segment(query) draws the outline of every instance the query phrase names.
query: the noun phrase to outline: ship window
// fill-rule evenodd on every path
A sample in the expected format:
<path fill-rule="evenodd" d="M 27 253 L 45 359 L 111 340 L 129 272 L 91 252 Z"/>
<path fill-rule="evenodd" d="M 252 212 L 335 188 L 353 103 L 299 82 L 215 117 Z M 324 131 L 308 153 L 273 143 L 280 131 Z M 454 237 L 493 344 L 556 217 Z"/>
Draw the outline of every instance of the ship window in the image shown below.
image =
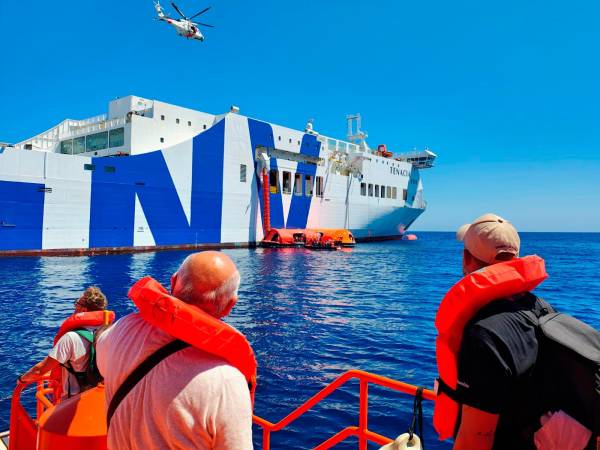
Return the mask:
<path fill-rule="evenodd" d="M 397 199 L 397 187 L 393 187 L 392 190 L 392 197 L 393 199 Z"/>
<path fill-rule="evenodd" d="M 73 142 L 72 140 L 68 140 L 66 141 L 62 141 L 60 145 L 60 153 L 65 154 L 73 154 Z"/>
<path fill-rule="evenodd" d="M 95 165 L 91 164 L 84 164 L 84 170 L 88 170 L 91 171 L 95 170 Z"/>
<path fill-rule="evenodd" d="M 346 143 L 340 141 L 338 145 L 339 146 L 339 150 L 344 151 L 346 151 Z"/>
<path fill-rule="evenodd" d="M 313 177 L 310 175 L 306 175 L 305 178 L 305 195 L 308 196 L 312 196 L 313 194 L 313 186 L 312 181 L 313 183 Z"/>
<path fill-rule="evenodd" d="M 328 149 L 331 150 L 336 150 L 336 141 L 332 139 L 328 139 Z"/>
<path fill-rule="evenodd" d="M 375 185 L 375 189 L 374 194 L 375 197 L 379 197 L 379 185 Z"/>
<path fill-rule="evenodd" d="M 274 194 L 278 193 L 278 171 L 276 170 L 271 170 L 269 174 L 269 179 L 270 193 Z"/>
<path fill-rule="evenodd" d="M 163 143 L 164 143 L 164 137 L 160 137 L 160 142 Z"/>
<path fill-rule="evenodd" d="M 361 196 L 366 196 L 366 183 L 362 182 L 364 183 L 361 183 L 361 192 L 360 190 Z"/>
<path fill-rule="evenodd" d="M 403 189 L 403 200 L 406 201 L 407 199 L 407 189 Z"/>
<path fill-rule="evenodd" d="M 187 122 L 188 126 L 191 126 L 192 122 L 191 124 L 191 121 L 189 121 Z"/>
<path fill-rule="evenodd" d="M 290 137 L 289 139 L 289 143 L 291 144 L 292 143 L 292 139 Z"/>
<path fill-rule="evenodd" d="M 291 173 L 287 171 L 283 171 L 283 175 L 282 182 L 283 180 L 282 192 L 285 194 L 291 194 Z"/>
<path fill-rule="evenodd" d="M 178 118 L 176 118 L 176 124 L 179 124 L 180 123 L 180 119 Z"/>
<path fill-rule="evenodd" d="M 391 199 L 392 197 L 392 188 L 391 186 L 387 186 L 387 198 Z"/>
<path fill-rule="evenodd" d="M 246 165 L 244 164 L 240 164 L 240 182 L 246 182 Z"/>
<path fill-rule="evenodd" d="M 386 186 L 382 185 L 381 188 L 380 192 L 381 198 L 385 198 L 386 196 Z"/>
<path fill-rule="evenodd" d="M 278 136 L 278 141 L 281 141 L 281 136 Z"/>
<path fill-rule="evenodd" d="M 298 173 L 295 174 L 294 185 L 294 195 L 302 195 L 302 174 Z"/>
<path fill-rule="evenodd" d="M 207 125 L 205 123 L 203 126 L 203 130 L 206 130 L 207 129 Z"/>
<path fill-rule="evenodd" d="M 109 147 L 113 148 L 114 147 L 119 147 L 124 145 L 124 128 L 117 128 L 109 131 Z"/>
<path fill-rule="evenodd" d="M 297 145 L 300 145 L 300 140 L 298 140 L 297 143 Z"/>
<path fill-rule="evenodd" d="M 112 166 L 104 166 L 104 171 L 107 173 L 115 173 L 116 171 L 116 167 Z"/>
<path fill-rule="evenodd" d="M 321 197 L 323 197 L 324 192 L 323 187 L 323 177 L 321 176 L 316 176 L 316 196 Z"/>
<path fill-rule="evenodd" d="M 108 131 L 97 133 L 86 136 L 86 151 L 93 151 L 106 149 L 108 145 Z"/>
<path fill-rule="evenodd" d="M 368 184 L 368 196 L 371 197 L 373 196 L 373 184 Z"/>
<path fill-rule="evenodd" d="M 163 115 L 161 115 L 161 120 L 164 121 L 165 120 L 165 116 Z"/>
<path fill-rule="evenodd" d="M 74 138 L 73 141 L 73 154 L 79 154 L 85 152 L 85 136 L 81 136 L 83 137 Z"/>

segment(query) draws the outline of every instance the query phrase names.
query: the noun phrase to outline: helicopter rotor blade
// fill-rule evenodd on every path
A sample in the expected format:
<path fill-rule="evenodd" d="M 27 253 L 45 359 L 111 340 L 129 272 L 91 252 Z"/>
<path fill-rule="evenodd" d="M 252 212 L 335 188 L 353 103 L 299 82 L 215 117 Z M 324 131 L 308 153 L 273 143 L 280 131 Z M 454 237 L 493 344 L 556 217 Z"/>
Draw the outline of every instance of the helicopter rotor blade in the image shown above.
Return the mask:
<path fill-rule="evenodd" d="M 193 18 L 198 16 L 204 13 L 210 9 L 211 9 L 211 6 L 208 7 L 201 11 L 197 13 L 190 17 L 190 19 L 194 19 Z"/>
<path fill-rule="evenodd" d="M 207 27 L 214 28 L 216 28 L 212 25 L 211 25 L 203 23 L 197 22 L 192 22 L 196 25 Z"/>
<path fill-rule="evenodd" d="M 185 16 L 174 2 L 171 2 L 171 4 L 173 7 L 181 17 L 185 20 L 187 20 L 187 18 Z"/>

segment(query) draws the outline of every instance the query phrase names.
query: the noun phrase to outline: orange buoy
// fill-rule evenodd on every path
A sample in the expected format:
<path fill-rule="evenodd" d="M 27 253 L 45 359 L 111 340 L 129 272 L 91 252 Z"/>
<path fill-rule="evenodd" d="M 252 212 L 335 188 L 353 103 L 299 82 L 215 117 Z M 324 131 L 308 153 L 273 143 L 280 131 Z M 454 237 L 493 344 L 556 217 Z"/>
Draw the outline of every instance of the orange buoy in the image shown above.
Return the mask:
<path fill-rule="evenodd" d="M 405 234 L 402 239 L 411 241 L 416 240 L 418 239 L 416 235 L 414 234 Z"/>

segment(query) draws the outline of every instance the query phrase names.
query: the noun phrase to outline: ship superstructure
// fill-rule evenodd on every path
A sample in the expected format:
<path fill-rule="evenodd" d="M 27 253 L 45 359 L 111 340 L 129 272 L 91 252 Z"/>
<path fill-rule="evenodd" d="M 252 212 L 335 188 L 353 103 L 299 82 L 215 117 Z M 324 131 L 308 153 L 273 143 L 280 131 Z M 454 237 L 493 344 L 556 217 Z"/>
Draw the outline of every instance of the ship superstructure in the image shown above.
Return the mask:
<path fill-rule="evenodd" d="M 0 147 L 0 253 L 85 253 L 163 248 L 190 248 L 207 246 L 253 245 L 263 238 L 261 185 L 264 171 L 268 172 L 270 223 L 275 228 L 348 228 L 358 240 L 400 237 L 426 208 L 420 170 L 432 167 L 436 155 L 427 150 L 393 156 L 384 145 L 370 150 L 360 126 L 360 116 L 348 116 L 348 140 L 340 140 L 318 134 L 309 120 L 303 132 L 243 116 L 235 106 L 226 114 L 215 115 L 129 95 L 109 102 L 108 114 L 84 120 L 66 120 L 47 131 L 17 144 Z"/>

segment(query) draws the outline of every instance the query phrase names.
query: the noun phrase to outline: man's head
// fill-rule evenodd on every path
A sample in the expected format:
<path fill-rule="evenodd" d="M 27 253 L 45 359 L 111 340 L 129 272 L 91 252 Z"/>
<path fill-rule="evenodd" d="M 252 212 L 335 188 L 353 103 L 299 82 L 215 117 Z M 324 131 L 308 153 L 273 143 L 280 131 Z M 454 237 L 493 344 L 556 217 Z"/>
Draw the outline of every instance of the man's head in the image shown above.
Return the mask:
<path fill-rule="evenodd" d="M 240 275 L 233 261 L 225 254 L 215 251 L 206 251 L 193 254 L 187 257 L 176 272 L 171 278 L 171 286 L 172 294 L 183 301 L 198 307 L 214 317 L 220 318 L 226 316 L 237 302 L 237 294 L 240 282 Z"/>
<path fill-rule="evenodd" d="M 93 286 L 87 288 L 80 297 L 75 303 L 75 312 L 85 312 L 94 311 L 105 310 L 107 306 L 107 300 L 105 296 L 102 292 L 98 287 Z"/>
<path fill-rule="evenodd" d="M 464 245 L 463 260 L 463 272 L 465 275 L 486 266 L 518 257 L 520 246 L 520 239 L 516 230 L 508 221 L 497 215 L 489 213 L 478 218 L 472 223 L 461 226 L 457 232 L 456 236 L 459 241 L 463 241 Z"/>

